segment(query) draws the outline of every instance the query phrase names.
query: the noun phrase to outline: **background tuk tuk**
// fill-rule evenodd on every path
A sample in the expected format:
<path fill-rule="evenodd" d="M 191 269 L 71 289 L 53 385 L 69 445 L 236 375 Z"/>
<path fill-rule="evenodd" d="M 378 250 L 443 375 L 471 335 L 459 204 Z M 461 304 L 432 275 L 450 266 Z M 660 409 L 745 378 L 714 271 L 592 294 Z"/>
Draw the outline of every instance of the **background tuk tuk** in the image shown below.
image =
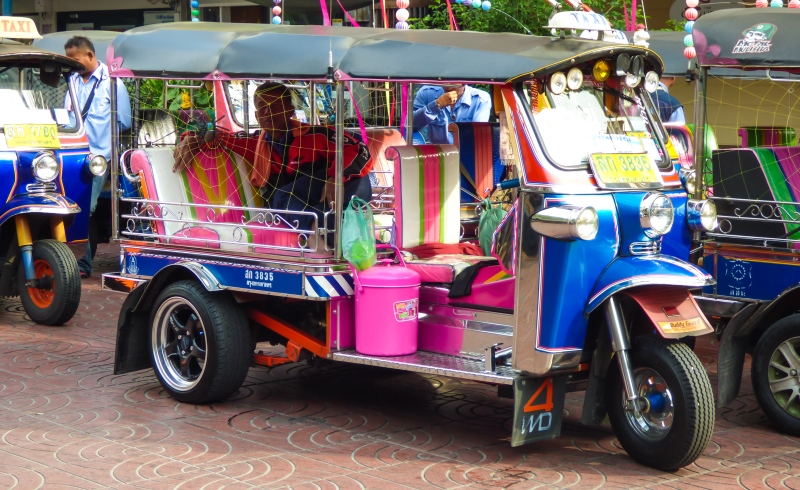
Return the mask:
<path fill-rule="evenodd" d="M 0 45 L 0 126 L 2 133 L 0 140 L 0 190 L 6 198 L 0 217 L 0 256 L 4 257 L 0 278 L 0 296 L 20 296 L 25 311 L 33 321 L 46 325 L 60 325 L 72 318 L 79 306 L 81 287 L 78 266 L 73 254 L 66 244 L 84 242 L 87 237 L 87 214 L 80 211 L 89 208 L 92 175 L 105 172 L 107 164 L 103 157 L 90 154 L 80 114 L 72 109 L 78 105 L 66 76 L 83 66 L 62 55 L 4 39 Z M 24 18 L 2 17 L 0 38 L 35 39 L 39 37 L 32 20 Z"/>
<path fill-rule="evenodd" d="M 705 156 L 696 160 L 704 169 L 701 190 L 710 196 L 719 211 L 719 229 L 703 235 L 702 267 L 717 279 L 717 285 L 706 287 L 696 301 L 713 322 L 720 337 L 718 406 L 730 403 L 738 393 L 746 352 L 752 355 L 752 380 L 758 403 L 779 431 L 800 436 L 800 318 L 797 307 L 800 290 L 798 217 L 800 153 L 795 134 L 800 121 L 796 91 L 800 77 L 800 53 L 797 48 L 800 13 L 794 9 L 731 9 L 702 16 L 694 25 L 693 37 L 700 69 L 696 127 L 707 129 L 694 133 L 694 154 Z M 718 147 L 708 149 L 708 141 L 718 142 Z"/>
<path fill-rule="evenodd" d="M 130 293 L 120 313 L 114 373 L 152 368 L 170 396 L 187 403 L 209 403 L 235 394 L 252 362 L 269 366 L 301 360 L 332 360 L 468 379 L 498 385 L 498 395 L 515 398 L 512 445 L 559 436 L 565 392 L 586 389 L 582 421 L 599 425 L 607 413 L 623 447 L 636 461 L 668 471 L 690 464 L 704 451 L 714 427 L 713 394 L 702 364 L 680 339 L 712 331 L 687 290 L 712 284 L 711 276 L 691 264 L 661 253 L 662 237 L 676 225 L 712 229 L 716 217 L 698 214 L 702 203 L 689 200 L 666 149 L 667 136 L 644 92 L 657 84 L 661 61 L 652 51 L 627 44 L 562 37 L 547 38 L 507 34 L 231 24 L 176 23 L 132 29 L 115 38 L 107 54 L 111 77 L 184 79 L 214 83 L 215 121 L 199 131 L 205 140 L 189 169 L 172 172 L 174 145 L 140 147 L 116 156 L 112 170 L 138 186 L 141 195 L 114 199 L 122 257 L 122 272 L 103 276 L 103 287 Z M 248 80 L 289 80 L 310 94 L 309 122 L 331 121 L 336 135 L 334 205 L 322 215 L 267 208 L 249 181 L 253 164 L 231 149 L 217 144 L 219 133 L 235 127 L 240 139 L 256 132 Z M 395 247 L 379 253 L 386 271 L 401 263 L 418 274 L 419 296 L 391 304 L 397 322 L 414 321 L 412 350 L 387 341 L 379 354 L 358 350 L 358 336 L 370 330 L 382 339 L 394 338 L 393 322 L 359 322 L 361 282 L 342 257 L 341 224 L 349 196 L 343 196 L 343 142 L 346 137 L 360 139 L 371 148 L 375 233 Z M 454 145 L 410 145 L 413 84 L 454 82 L 490 85 L 493 92 L 496 122 L 453 125 Z M 461 213 L 480 204 L 474 198 L 504 202 L 509 212 L 494 232 L 491 255 L 421 254 L 421 247 L 462 247 L 462 222 L 475 218 Z M 596 14 L 564 12 L 550 19 L 555 30 L 611 31 L 607 21 Z M 335 94 L 334 117 L 320 118 L 315 111 L 318 84 Z M 368 306 L 378 310 L 394 290 L 407 286 L 397 279 Z M 255 343 L 266 341 L 282 347 L 280 354 L 253 354 Z M 117 212 L 123 202 L 131 205 L 131 212 Z"/>

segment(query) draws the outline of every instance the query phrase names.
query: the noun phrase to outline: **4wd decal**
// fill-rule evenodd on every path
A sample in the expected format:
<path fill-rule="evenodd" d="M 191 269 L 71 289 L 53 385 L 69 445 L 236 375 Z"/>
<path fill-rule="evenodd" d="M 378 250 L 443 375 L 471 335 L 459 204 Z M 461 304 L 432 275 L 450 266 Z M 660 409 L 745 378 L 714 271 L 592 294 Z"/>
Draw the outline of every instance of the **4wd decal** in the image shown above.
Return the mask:
<path fill-rule="evenodd" d="M 764 53 L 770 51 L 771 43 L 772 38 L 777 31 L 777 26 L 767 23 L 763 23 L 752 26 L 742 32 L 744 39 L 738 40 L 732 51 L 733 54 L 746 53 Z"/>

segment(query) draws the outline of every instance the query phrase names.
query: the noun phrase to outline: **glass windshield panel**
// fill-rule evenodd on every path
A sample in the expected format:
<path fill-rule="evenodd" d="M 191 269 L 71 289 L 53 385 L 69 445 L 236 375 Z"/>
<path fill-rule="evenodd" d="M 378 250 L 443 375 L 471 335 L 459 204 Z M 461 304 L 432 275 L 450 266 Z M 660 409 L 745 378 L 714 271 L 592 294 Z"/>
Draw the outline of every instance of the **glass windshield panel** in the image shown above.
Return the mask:
<path fill-rule="evenodd" d="M 59 77 L 57 86 L 53 87 L 42 82 L 40 78 L 38 68 L 0 68 L 0 80 L 0 129 L 7 124 L 56 124 L 61 132 L 71 132 L 77 130 L 77 120 L 73 111 L 68 82 L 64 77 Z"/>
<path fill-rule="evenodd" d="M 541 140 L 549 156 L 554 163 L 565 168 L 573 168 L 587 165 L 591 154 L 599 153 L 610 154 L 646 153 L 659 166 L 667 165 L 669 161 L 640 97 L 647 96 L 639 89 L 624 88 L 618 91 L 600 83 L 587 79 L 579 90 L 566 90 L 560 94 L 554 94 L 547 90 L 543 95 L 532 89 L 535 82 L 527 82 L 523 90 L 526 101 Z"/>

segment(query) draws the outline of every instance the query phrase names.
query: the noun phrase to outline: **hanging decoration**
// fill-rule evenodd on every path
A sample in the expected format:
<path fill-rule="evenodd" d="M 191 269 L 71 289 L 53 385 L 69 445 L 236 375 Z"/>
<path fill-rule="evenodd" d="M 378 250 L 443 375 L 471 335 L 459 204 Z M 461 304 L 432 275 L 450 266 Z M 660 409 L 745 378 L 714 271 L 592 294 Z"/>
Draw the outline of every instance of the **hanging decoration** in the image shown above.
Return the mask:
<path fill-rule="evenodd" d="M 280 6 L 282 0 L 273 0 L 274 5 L 272 9 L 272 13 L 273 15 L 272 20 L 272 24 L 279 25 L 283 23 L 282 16 L 282 9 Z"/>
<path fill-rule="evenodd" d="M 194 22 L 198 22 L 200 21 L 199 16 L 200 16 L 199 5 L 199 0 L 192 0 L 190 4 L 191 8 L 191 21 Z"/>
<path fill-rule="evenodd" d="M 395 26 L 398 29 L 409 29 L 409 25 L 407 21 L 409 17 L 409 13 L 407 9 L 410 5 L 409 0 L 396 0 L 396 5 L 398 8 L 395 15 L 396 15 L 397 22 Z"/>
<path fill-rule="evenodd" d="M 684 12 L 684 16 L 687 21 L 684 27 L 686 34 L 684 41 L 685 46 L 684 55 L 689 61 L 696 57 L 696 50 L 693 43 L 692 32 L 694 23 L 700 14 L 697 8 L 699 4 L 699 0 L 686 0 L 687 9 Z"/>

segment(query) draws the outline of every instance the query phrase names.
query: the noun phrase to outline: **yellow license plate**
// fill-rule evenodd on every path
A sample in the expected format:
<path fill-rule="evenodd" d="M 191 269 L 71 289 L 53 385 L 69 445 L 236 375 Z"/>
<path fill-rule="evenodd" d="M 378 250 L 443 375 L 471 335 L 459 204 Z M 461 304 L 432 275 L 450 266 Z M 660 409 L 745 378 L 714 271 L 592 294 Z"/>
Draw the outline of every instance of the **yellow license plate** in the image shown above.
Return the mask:
<path fill-rule="evenodd" d="M 700 317 L 697 317 L 686 320 L 682 320 L 662 322 L 658 322 L 664 332 L 669 334 L 674 333 L 688 333 L 697 331 L 706 328 L 706 325 Z"/>
<path fill-rule="evenodd" d="M 54 124 L 6 124 L 3 129 L 5 134 L 6 143 L 8 148 L 56 149 L 60 148 L 60 144 L 57 126 Z"/>
<path fill-rule="evenodd" d="M 638 188 L 644 189 L 661 187 L 663 183 L 659 171 L 646 153 L 639 154 L 592 154 L 590 160 L 592 169 L 599 186 L 603 188 L 616 189 Z"/>

